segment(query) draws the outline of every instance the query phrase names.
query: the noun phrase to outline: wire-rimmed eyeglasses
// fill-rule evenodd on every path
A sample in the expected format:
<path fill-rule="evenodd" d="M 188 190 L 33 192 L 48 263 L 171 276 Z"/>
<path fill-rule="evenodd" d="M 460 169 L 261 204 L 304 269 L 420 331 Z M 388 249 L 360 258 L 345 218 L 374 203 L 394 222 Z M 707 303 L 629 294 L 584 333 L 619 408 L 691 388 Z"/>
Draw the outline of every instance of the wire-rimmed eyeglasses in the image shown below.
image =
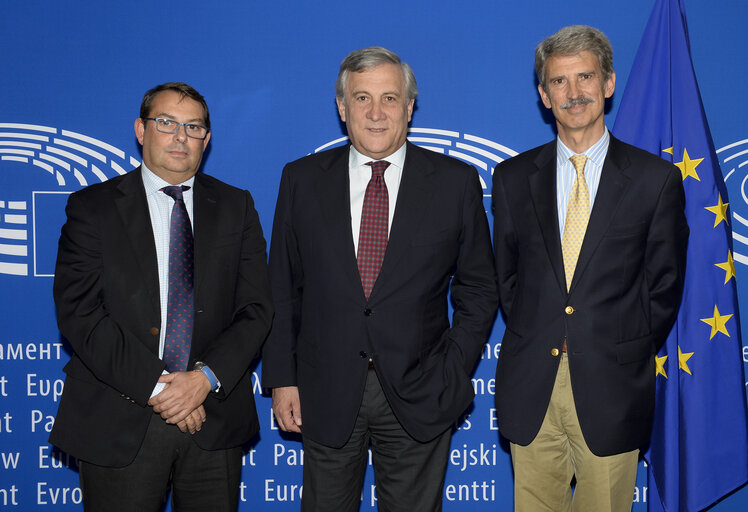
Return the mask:
<path fill-rule="evenodd" d="M 206 138 L 209 129 L 205 126 L 193 123 L 182 123 L 172 119 L 166 118 L 142 118 L 145 120 L 151 120 L 155 121 L 157 130 L 163 133 L 173 134 L 177 133 L 180 127 L 184 125 L 186 135 L 191 138 L 202 140 Z"/>

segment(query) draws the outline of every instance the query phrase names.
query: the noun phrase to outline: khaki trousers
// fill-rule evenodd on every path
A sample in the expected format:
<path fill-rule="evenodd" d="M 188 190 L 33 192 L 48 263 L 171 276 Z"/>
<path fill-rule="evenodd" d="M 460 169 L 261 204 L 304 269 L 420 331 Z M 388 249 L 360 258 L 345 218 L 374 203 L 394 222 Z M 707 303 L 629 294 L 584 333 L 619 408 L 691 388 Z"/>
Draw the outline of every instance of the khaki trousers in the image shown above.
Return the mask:
<path fill-rule="evenodd" d="M 631 510 L 637 470 L 639 450 L 603 457 L 596 456 L 588 448 L 581 431 L 575 408 L 570 382 L 568 356 L 563 352 L 549 406 L 539 433 L 529 445 L 523 446 L 511 443 L 511 452 L 514 471 L 515 512 L 622 512 Z M 572 493 L 571 481 L 576 477 L 576 484 Z"/>

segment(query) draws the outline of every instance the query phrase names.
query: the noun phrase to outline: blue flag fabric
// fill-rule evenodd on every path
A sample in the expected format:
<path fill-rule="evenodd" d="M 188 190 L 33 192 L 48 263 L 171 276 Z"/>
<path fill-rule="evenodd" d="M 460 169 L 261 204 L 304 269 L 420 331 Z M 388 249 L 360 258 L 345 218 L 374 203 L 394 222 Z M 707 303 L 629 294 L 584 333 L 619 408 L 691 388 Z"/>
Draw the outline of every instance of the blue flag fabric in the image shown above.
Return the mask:
<path fill-rule="evenodd" d="M 649 466 L 650 497 L 647 510 L 696 511 L 703 509 L 748 480 L 748 433 L 745 389 L 728 198 L 704 112 L 692 64 L 684 9 L 681 0 L 657 0 L 640 44 L 620 106 L 613 132 L 619 138 L 671 161 L 681 169 L 687 199 L 686 213 L 690 230 L 685 287 L 677 322 L 656 359 L 657 387 L 655 420 L 649 450 L 644 454 Z"/>

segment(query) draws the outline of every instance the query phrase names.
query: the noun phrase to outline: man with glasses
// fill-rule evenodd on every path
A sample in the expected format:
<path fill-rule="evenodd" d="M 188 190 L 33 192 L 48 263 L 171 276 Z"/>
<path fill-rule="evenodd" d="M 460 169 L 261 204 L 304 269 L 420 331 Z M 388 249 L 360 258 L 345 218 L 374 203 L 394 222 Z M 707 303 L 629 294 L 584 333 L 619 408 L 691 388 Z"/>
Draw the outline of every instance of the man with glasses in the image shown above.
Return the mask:
<path fill-rule="evenodd" d="M 71 194 L 59 244 L 54 290 L 60 330 L 75 351 L 65 368 L 66 383 L 50 441 L 78 459 L 85 510 L 130 511 L 159 511 L 170 488 L 175 511 L 227 511 L 237 509 L 242 446 L 259 430 L 248 369 L 269 331 L 273 313 L 265 259 L 265 242 L 251 195 L 197 171 L 211 135 L 208 109 L 203 97 L 187 84 L 175 82 L 157 86 L 146 93 L 134 129 L 142 148 L 143 164 L 127 174 Z"/>

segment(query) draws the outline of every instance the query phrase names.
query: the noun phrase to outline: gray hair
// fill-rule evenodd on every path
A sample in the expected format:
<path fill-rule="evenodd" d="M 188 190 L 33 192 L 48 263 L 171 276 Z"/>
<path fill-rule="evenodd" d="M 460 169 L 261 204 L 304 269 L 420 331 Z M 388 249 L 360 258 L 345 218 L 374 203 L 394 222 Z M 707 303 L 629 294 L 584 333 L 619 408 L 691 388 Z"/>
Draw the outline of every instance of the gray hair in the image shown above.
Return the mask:
<path fill-rule="evenodd" d="M 541 86 L 547 91 L 545 71 L 547 59 L 552 56 L 567 56 L 576 55 L 584 51 L 588 51 L 596 55 L 603 77 L 603 82 L 607 81 L 613 73 L 613 53 L 611 45 L 607 37 L 600 31 L 592 27 L 583 25 L 571 25 L 563 28 L 540 43 L 537 47 L 535 53 L 535 71 Z"/>
<path fill-rule="evenodd" d="M 394 64 L 400 66 L 404 77 L 405 88 L 408 100 L 412 100 L 416 98 L 418 94 L 416 79 L 411 68 L 407 63 L 403 62 L 397 54 L 385 48 L 377 46 L 352 51 L 341 63 L 339 72 L 335 86 L 336 97 L 340 100 L 344 100 L 345 93 L 348 75 L 352 72 L 358 72 L 368 70 L 383 64 Z"/>

